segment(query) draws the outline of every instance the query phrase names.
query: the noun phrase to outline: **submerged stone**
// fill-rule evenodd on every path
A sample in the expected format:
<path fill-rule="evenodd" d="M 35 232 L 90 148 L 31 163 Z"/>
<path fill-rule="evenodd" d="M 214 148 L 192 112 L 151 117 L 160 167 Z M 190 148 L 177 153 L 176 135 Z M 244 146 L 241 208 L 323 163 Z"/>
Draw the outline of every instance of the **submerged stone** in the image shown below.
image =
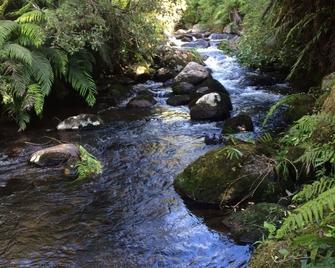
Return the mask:
<path fill-rule="evenodd" d="M 33 154 L 30 158 L 29 162 L 36 165 L 41 167 L 56 166 L 62 164 L 64 164 L 71 160 L 77 160 L 79 159 L 80 153 L 79 149 L 76 145 L 72 144 L 62 144 L 55 146 L 38 151 Z"/>

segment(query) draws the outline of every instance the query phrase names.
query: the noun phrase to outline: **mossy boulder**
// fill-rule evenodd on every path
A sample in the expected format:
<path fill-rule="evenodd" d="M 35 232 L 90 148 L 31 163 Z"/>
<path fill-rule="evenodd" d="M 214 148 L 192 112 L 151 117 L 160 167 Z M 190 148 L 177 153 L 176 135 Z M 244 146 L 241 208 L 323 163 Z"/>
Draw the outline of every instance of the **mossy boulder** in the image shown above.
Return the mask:
<path fill-rule="evenodd" d="M 245 114 L 241 114 L 239 115 L 226 120 L 224 123 L 224 128 L 223 126 L 222 134 L 226 135 L 227 134 L 235 134 L 241 132 L 248 132 L 248 131 L 252 132 L 254 129 L 253 121 L 252 121 L 251 117 Z"/>
<path fill-rule="evenodd" d="M 298 120 L 304 116 L 310 114 L 314 111 L 315 102 L 315 98 L 312 96 L 307 94 L 303 95 L 301 94 L 299 97 L 290 102 L 287 108 L 283 113 L 283 118 L 286 123 L 290 124 Z"/>
<path fill-rule="evenodd" d="M 265 235 L 266 235 L 266 231 L 263 226 L 264 222 L 268 222 L 275 225 L 279 224 L 279 222 L 285 215 L 285 211 L 283 207 L 277 204 L 273 203 L 258 203 L 258 204 L 250 206 L 243 210 L 233 213 L 223 220 L 223 224 L 228 227 L 232 236 L 238 241 L 242 243 L 254 243 L 259 240 Z"/>
<path fill-rule="evenodd" d="M 272 166 L 268 159 L 263 155 L 258 154 L 258 147 L 261 146 L 247 143 L 242 143 L 237 145 L 218 149 L 208 153 L 191 164 L 180 174 L 175 178 L 174 185 L 177 191 L 198 203 L 227 205 L 235 203 L 249 197 L 259 201 L 276 201 L 281 188 L 279 183 L 276 179 Z M 232 158 L 231 153 L 234 155 Z"/>

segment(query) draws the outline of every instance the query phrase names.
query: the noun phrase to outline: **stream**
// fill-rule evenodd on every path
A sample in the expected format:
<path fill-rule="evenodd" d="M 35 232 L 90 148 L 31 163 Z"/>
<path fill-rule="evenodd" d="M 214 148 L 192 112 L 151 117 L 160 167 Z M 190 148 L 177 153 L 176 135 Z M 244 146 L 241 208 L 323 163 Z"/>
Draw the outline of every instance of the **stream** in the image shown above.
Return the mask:
<path fill-rule="evenodd" d="M 59 132 L 40 129 L 24 133 L 18 142 L 25 145 L 19 155 L 14 157 L 7 156 L 6 149 L 13 144 L 3 140 L 0 149 L 0 267 L 181 267 L 215 267 L 229 268 L 246 267 L 251 255 L 251 247 L 247 245 L 238 245 L 224 232 L 212 226 L 211 221 L 216 217 L 215 212 L 211 213 L 185 204 L 182 198 L 174 190 L 173 183 L 174 177 L 195 159 L 218 146 L 207 146 L 204 142 L 204 135 L 220 134 L 222 124 L 214 122 L 191 122 L 187 107 L 172 107 L 165 104 L 172 88 L 165 88 L 159 83 L 149 82 L 145 85 L 154 92 L 158 103 L 151 111 L 130 110 L 122 106 L 108 111 L 101 115 L 107 124 L 100 129 L 75 132 Z M 212 76 L 221 82 L 230 92 L 234 108 L 233 114 L 244 112 L 249 114 L 254 120 L 256 131 L 251 136 L 258 135 L 262 130 L 261 123 L 268 108 L 282 96 L 275 93 L 271 88 L 288 86 L 279 83 L 274 79 L 266 79 L 257 71 L 241 67 L 235 58 L 226 55 L 214 45 L 209 48 L 197 50 L 206 57 L 206 65 L 213 71 Z M 31 153 L 47 145 L 36 145 L 50 141 L 50 137 L 65 142 L 80 143 L 98 157 L 103 163 L 104 171 L 101 177 L 83 184 L 76 188 L 70 187 L 59 175 L 59 171 L 48 171 L 29 166 L 26 161 Z"/>

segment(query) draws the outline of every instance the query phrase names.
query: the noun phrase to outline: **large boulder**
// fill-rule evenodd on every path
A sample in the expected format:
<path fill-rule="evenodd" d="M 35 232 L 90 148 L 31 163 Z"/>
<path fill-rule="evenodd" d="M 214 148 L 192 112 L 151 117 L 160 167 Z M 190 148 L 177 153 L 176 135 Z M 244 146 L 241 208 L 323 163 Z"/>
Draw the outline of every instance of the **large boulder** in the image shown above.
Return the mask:
<path fill-rule="evenodd" d="M 190 83 L 186 82 L 177 82 L 179 83 L 174 83 L 172 86 L 173 93 L 177 95 L 188 95 L 194 93 L 196 89 L 194 85 Z"/>
<path fill-rule="evenodd" d="M 191 106 L 190 110 L 191 120 L 223 120 L 230 117 L 230 112 L 229 99 L 226 95 L 217 93 L 218 92 L 214 92 L 205 95 L 198 99 L 195 104 Z"/>
<path fill-rule="evenodd" d="M 241 132 L 252 132 L 254 129 L 253 121 L 252 121 L 251 117 L 245 114 L 241 114 L 241 115 L 236 116 L 226 120 L 224 123 L 222 134 L 235 134 Z"/>
<path fill-rule="evenodd" d="M 177 96 L 172 96 L 167 100 L 167 104 L 173 106 L 178 106 L 190 104 L 188 103 L 191 101 L 191 97 L 188 95 L 175 95 Z"/>
<path fill-rule="evenodd" d="M 144 91 L 140 91 L 136 97 L 130 100 L 128 104 L 127 105 L 128 108 L 150 108 L 154 106 L 157 102 L 154 97 L 153 93 L 147 90 L 142 90 Z"/>
<path fill-rule="evenodd" d="M 36 165 L 41 167 L 56 166 L 62 164 L 64 164 L 71 160 L 78 160 L 80 156 L 80 152 L 78 146 L 77 146 L 73 144 L 63 144 L 59 145 L 48 148 L 35 152 L 30 158 L 29 162 Z"/>
<path fill-rule="evenodd" d="M 78 114 L 80 115 L 70 117 L 58 124 L 57 129 L 60 130 L 75 130 L 87 128 L 96 127 L 100 126 L 103 124 L 103 120 L 96 115 L 92 114 Z"/>
<path fill-rule="evenodd" d="M 195 85 L 201 82 L 210 76 L 210 75 L 209 71 L 203 66 L 198 63 L 194 62 L 190 62 L 175 78 L 175 82 L 186 82 Z"/>
<path fill-rule="evenodd" d="M 177 191 L 198 203 L 229 205 L 234 204 L 248 198 L 252 198 L 257 201 L 275 201 L 282 189 L 277 181 L 273 167 L 268 158 L 263 155 L 258 153 L 258 147 L 261 146 L 248 143 L 243 143 L 233 146 L 221 148 L 206 154 L 191 164 L 180 174 L 175 178 L 174 185 Z"/>
<path fill-rule="evenodd" d="M 268 222 L 272 224 L 279 225 L 280 220 L 285 217 L 285 211 L 283 207 L 275 203 L 259 203 L 248 207 L 244 210 L 238 211 L 231 214 L 223 220 L 223 224 L 228 228 L 231 234 L 235 239 L 241 243 L 246 243 L 250 244 L 254 243 L 262 238 L 262 236 L 266 235 L 266 231 L 264 228 L 264 222 Z"/>

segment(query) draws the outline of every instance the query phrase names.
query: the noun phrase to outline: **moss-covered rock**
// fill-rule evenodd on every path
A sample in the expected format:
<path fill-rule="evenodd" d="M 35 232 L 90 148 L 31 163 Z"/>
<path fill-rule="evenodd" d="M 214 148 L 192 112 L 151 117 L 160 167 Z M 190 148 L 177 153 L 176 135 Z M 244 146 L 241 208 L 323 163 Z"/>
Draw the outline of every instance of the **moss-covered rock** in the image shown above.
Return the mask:
<path fill-rule="evenodd" d="M 301 94 L 299 98 L 295 98 L 294 100 L 290 102 L 287 108 L 283 113 L 283 118 L 286 123 L 290 124 L 298 120 L 304 116 L 312 113 L 314 109 L 315 101 L 314 97 L 310 95 L 307 94 L 303 95 Z"/>
<path fill-rule="evenodd" d="M 257 153 L 258 145 L 246 143 L 241 143 L 234 147 L 230 146 L 210 152 L 200 158 L 190 165 L 180 174 L 176 178 L 174 184 L 176 189 L 183 194 L 195 201 L 200 203 L 215 204 L 230 204 L 237 202 L 246 197 L 253 197 L 253 199 L 261 201 L 268 200 L 276 200 L 277 196 L 280 191 L 279 183 L 275 179 L 273 168 L 266 157 Z"/>
<path fill-rule="evenodd" d="M 277 225 L 284 216 L 284 208 L 278 204 L 272 203 L 258 203 L 258 204 L 250 206 L 243 210 L 233 213 L 223 220 L 223 224 L 229 228 L 232 235 L 237 240 L 242 243 L 253 243 L 260 240 L 265 234 L 266 236 L 266 231 L 263 226 L 264 222 L 268 222 Z"/>
<path fill-rule="evenodd" d="M 292 247 L 291 241 L 287 240 L 283 241 L 268 241 L 257 248 L 249 264 L 249 268 L 267 268 L 271 267 L 282 268 L 296 268 L 301 267 L 301 263 L 299 259 L 295 258 L 294 254 L 298 254 L 297 249 Z M 292 255 L 288 256 L 283 256 L 287 252 Z"/>

